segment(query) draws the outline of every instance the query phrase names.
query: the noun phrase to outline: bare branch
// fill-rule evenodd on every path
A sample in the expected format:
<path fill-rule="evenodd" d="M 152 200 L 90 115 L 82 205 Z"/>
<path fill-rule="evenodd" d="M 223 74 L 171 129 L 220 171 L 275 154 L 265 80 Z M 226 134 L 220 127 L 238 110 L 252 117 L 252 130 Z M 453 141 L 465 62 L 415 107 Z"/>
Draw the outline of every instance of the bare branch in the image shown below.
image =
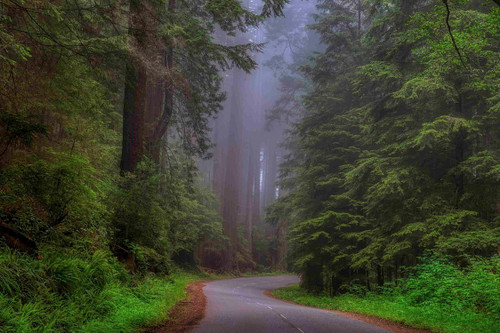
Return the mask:
<path fill-rule="evenodd" d="M 459 49 L 453 34 L 452 32 L 452 28 L 450 24 L 450 18 L 451 12 L 449 7 L 448 0 L 442 0 L 446 8 L 447 12 L 446 22 L 449 34 L 451 38 L 452 42 L 453 45 L 457 53 L 464 68 L 467 68 L 467 66 L 462 55 L 460 50 Z M 496 1 L 500 1 L 500 0 L 493 0 Z"/>

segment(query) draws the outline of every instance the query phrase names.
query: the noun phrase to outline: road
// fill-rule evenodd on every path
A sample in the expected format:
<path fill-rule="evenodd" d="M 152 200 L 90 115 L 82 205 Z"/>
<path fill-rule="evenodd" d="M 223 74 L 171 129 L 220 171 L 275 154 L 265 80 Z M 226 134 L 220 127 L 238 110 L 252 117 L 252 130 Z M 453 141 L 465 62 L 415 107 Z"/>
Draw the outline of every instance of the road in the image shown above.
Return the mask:
<path fill-rule="evenodd" d="M 298 276 L 275 276 L 271 277 L 256 277 L 214 281 L 209 283 L 203 288 L 207 299 L 207 305 L 204 319 L 200 323 L 198 327 L 194 329 L 193 333 L 250 333 L 279 332 L 302 333 L 388 333 L 388 331 L 361 321 L 323 310 L 296 305 L 284 302 L 265 296 L 264 291 L 283 287 L 299 283 Z"/>

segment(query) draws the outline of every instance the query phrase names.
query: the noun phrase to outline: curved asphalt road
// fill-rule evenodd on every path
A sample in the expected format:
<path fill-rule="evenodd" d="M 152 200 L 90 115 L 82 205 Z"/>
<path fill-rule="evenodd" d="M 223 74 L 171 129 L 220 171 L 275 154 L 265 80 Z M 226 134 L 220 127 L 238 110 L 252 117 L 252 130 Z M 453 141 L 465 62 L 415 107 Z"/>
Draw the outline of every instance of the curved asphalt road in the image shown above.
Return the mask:
<path fill-rule="evenodd" d="M 306 333 L 388 333 L 388 331 L 361 321 L 323 310 L 300 306 L 273 299 L 263 295 L 264 291 L 296 284 L 300 281 L 297 276 L 274 276 L 272 277 L 263 277 L 241 278 L 211 282 L 204 287 L 204 291 L 207 298 L 207 306 L 204 319 L 200 323 L 198 327 L 194 329 L 194 333 L 254 333 L 275 332 Z"/>

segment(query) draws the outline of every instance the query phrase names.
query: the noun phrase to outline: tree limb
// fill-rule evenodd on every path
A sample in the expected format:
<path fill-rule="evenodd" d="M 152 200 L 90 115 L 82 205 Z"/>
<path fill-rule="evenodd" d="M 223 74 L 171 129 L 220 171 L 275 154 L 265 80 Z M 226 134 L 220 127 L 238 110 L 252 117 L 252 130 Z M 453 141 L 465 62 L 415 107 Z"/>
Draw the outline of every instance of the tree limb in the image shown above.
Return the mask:
<path fill-rule="evenodd" d="M 442 0 L 445 6 L 447 11 L 446 22 L 449 34 L 451 38 L 452 42 L 453 45 L 459 57 L 462 64 L 466 69 L 468 67 L 467 66 L 462 55 L 460 50 L 459 49 L 453 34 L 452 32 L 452 28 L 450 24 L 450 20 L 451 12 L 449 7 L 448 0 Z M 500 3 L 500 0 L 493 0 L 495 1 L 499 1 Z"/>

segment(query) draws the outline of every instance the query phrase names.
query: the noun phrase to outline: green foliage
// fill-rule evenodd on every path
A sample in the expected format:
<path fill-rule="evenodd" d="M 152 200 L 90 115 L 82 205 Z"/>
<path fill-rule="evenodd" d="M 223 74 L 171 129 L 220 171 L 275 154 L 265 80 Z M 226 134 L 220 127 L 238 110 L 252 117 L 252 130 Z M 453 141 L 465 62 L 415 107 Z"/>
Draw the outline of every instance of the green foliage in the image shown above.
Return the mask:
<path fill-rule="evenodd" d="M 297 303 L 316 307 L 371 315 L 403 323 L 410 326 L 430 329 L 439 332 L 497 332 L 500 328 L 499 324 L 500 314 L 499 307 L 500 299 L 498 267 L 499 257 L 470 259 L 469 265 L 464 268 L 459 268 L 448 260 L 436 257 L 425 257 L 421 263 L 411 269 L 411 274 L 408 278 L 400 280 L 397 285 L 388 284 L 374 292 L 367 292 L 365 288 L 354 288 L 348 293 L 334 297 L 330 297 L 324 294 L 311 294 L 297 286 L 277 290 L 273 292 L 277 297 Z"/>
<path fill-rule="evenodd" d="M 171 161 L 169 174 L 159 170 L 154 163 L 147 161 L 142 162 L 134 173 L 125 175 L 121 180 L 118 190 L 111 200 L 115 205 L 112 221 L 113 231 L 113 243 L 121 245 L 137 255 L 139 269 L 169 272 L 169 263 L 172 258 L 179 264 L 186 264 L 186 260 L 193 264 L 193 255 L 195 247 L 203 241 L 222 241 L 222 226 L 220 217 L 217 212 L 217 202 L 213 192 L 194 183 L 184 174 L 189 171 L 182 160 Z M 183 154 L 179 152 L 176 158 L 182 158 Z"/>
<path fill-rule="evenodd" d="M 408 304 L 414 306 L 434 306 L 452 313 L 471 310 L 475 312 L 481 312 L 494 318 L 500 318 L 500 292 L 497 288 L 500 284 L 500 276 L 498 272 L 500 260 L 497 256 L 489 259 L 481 258 L 469 258 L 469 262 L 464 268 L 458 268 L 448 260 L 437 257 L 425 257 L 419 265 L 411 268 L 409 277 L 403 280 L 395 289 L 394 293 L 402 295 Z"/>
<path fill-rule="evenodd" d="M 343 292 L 358 284 L 372 290 L 388 281 L 396 281 L 404 272 L 401 267 L 415 265 L 418 257 L 428 251 L 450 255 L 456 263 L 464 262 L 468 255 L 492 256 L 500 244 L 498 205 L 500 199 L 498 169 L 500 153 L 498 123 L 499 51 L 498 6 L 477 1 L 448 1 L 451 11 L 449 22 L 456 45 L 452 41 L 446 20 L 446 8 L 441 1 L 371 1 L 358 6 L 348 1 L 319 1 L 319 12 L 313 27 L 320 35 L 327 49 L 316 56 L 313 63 L 301 69 L 312 88 L 302 99 L 305 111 L 292 129 L 288 146 L 290 153 L 282 168 L 282 187 L 289 191 L 269 211 L 268 220 L 287 219 L 290 223 L 290 261 L 295 270 L 303 274 L 303 286 L 311 290 L 324 290 L 331 294 Z"/>
<path fill-rule="evenodd" d="M 75 252 L 65 253 L 47 249 L 42 252 L 43 259 L 38 260 L 3 248 L 0 257 L 0 328 L 2 332 L 76 332 L 133 332 L 144 326 L 157 324 L 165 320 L 165 313 L 184 297 L 187 283 L 196 280 L 198 276 L 182 273 L 177 273 L 168 277 L 155 276 L 151 275 L 130 277 L 121 264 L 107 251 L 100 251 L 88 256 Z"/>
<path fill-rule="evenodd" d="M 47 130 L 46 126 L 38 121 L 33 115 L 29 116 L 23 116 L 22 115 L 7 113 L 0 113 L 0 122 L 3 130 L 2 137 L 3 150 L 1 154 L 5 153 L 11 144 L 15 144 L 19 142 L 30 147 L 34 139 L 38 134 L 46 134 Z"/>
<path fill-rule="evenodd" d="M 120 190 L 117 194 L 117 198 L 112 200 L 118 204 L 115 210 L 115 215 L 113 219 L 114 235 L 118 244 L 140 244 L 144 246 L 156 249 L 164 249 L 168 239 L 168 232 L 170 227 L 165 208 L 161 206 L 167 203 L 160 194 L 161 176 L 157 171 L 153 163 L 143 162 L 138 168 L 136 173 L 127 175 L 122 180 Z"/>
<path fill-rule="evenodd" d="M 92 229 L 98 229 L 103 225 L 107 212 L 106 208 L 100 201 L 99 189 L 100 181 L 95 178 L 95 171 L 87 159 L 75 155 L 63 154 L 52 154 L 52 163 L 39 159 L 35 159 L 32 164 L 11 166 L 0 170 L 0 216 L 4 222 L 33 237 L 35 241 L 46 241 L 62 243 L 69 241 L 78 234 L 85 233 Z"/>

